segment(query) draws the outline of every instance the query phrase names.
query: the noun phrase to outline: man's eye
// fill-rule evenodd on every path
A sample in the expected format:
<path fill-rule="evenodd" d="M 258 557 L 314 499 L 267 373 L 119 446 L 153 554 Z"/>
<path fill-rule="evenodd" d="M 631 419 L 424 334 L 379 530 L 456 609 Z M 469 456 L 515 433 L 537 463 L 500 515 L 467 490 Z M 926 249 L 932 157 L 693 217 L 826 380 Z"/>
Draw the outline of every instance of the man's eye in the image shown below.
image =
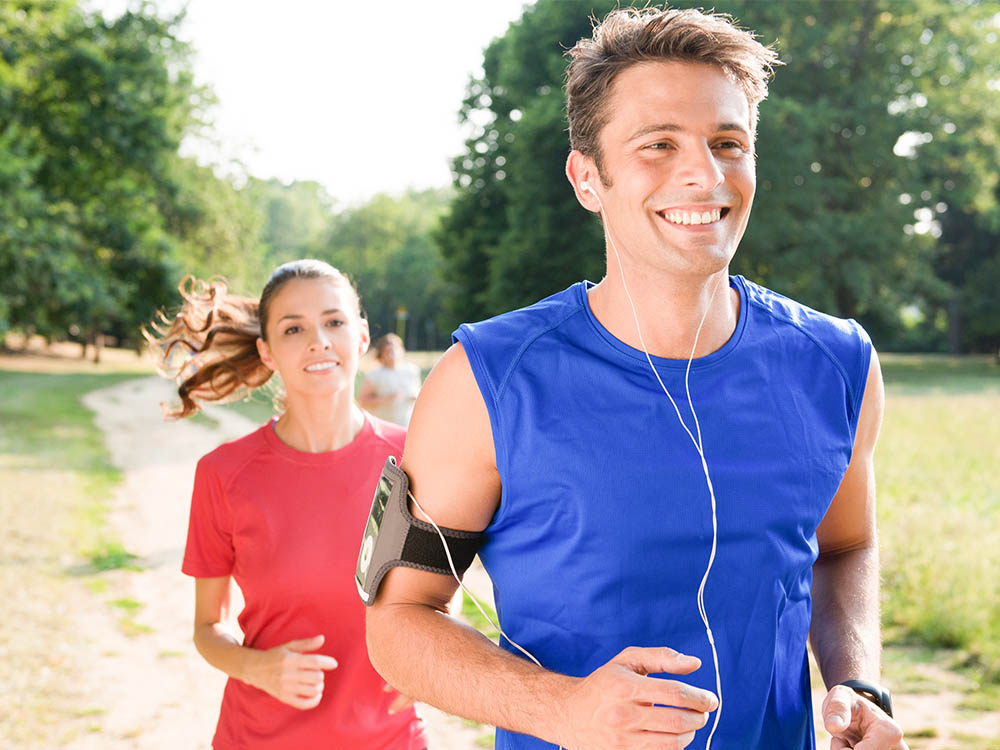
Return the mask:
<path fill-rule="evenodd" d="M 672 144 L 665 142 L 658 142 L 650 144 L 645 148 L 653 150 L 666 150 L 672 148 Z"/>
<path fill-rule="evenodd" d="M 716 144 L 716 147 L 725 150 L 744 150 L 743 146 L 740 142 L 733 140 L 726 140 Z"/>

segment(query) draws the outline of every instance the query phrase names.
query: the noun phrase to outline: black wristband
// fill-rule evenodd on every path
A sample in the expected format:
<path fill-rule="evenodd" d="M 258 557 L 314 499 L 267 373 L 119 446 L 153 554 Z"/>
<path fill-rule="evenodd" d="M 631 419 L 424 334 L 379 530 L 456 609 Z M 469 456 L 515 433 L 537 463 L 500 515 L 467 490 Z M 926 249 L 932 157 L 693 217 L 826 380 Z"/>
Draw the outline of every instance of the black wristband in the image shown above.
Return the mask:
<path fill-rule="evenodd" d="M 848 680 L 838 683 L 850 688 L 860 695 L 873 703 L 883 710 L 889 717 L 893 716 L 890 691 L 878 684 L 860 680 Z"/>

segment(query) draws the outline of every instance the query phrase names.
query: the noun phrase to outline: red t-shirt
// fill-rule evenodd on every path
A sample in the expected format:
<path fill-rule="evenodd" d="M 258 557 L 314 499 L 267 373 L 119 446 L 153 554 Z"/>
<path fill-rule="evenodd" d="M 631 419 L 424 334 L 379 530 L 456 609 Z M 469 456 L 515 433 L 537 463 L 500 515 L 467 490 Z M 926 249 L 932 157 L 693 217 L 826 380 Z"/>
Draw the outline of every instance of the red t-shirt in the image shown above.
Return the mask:
<path fill-rule="evenodd" d="M 422 750 L 427 747 L 422 724 L 412 708 L 390 716 L 386 710 L 396 694 L 383 691 L 384 682 L 369 662 L 364 635 L 364 610 L 354 582 L 355 565 L 374 490 L 387 455 L 401 456 L 406 430 L 366 414 L 364 427 L 352 442 L 338 451 L 314 454 L 297 451 L 281 442 L 270 423 L 241 439 L 222 445 L 201 459 L 196 472 L 183 572 L 196 578 L 232 576 L 242 589 L 246 605 L 238 617 L 246 646 L 264 650 L 290 641 L 323 634 L 326 640 L 319 652 L 335 657 L 339 667 L 325 673 L 324 693 L 318 707 L 304 711 L 288 706 L 262 691 L 234 678 L 227 682 L 213 745 L 216 750 L 256 750 L 260 748 L 346 748 L 398 750 Z"/>

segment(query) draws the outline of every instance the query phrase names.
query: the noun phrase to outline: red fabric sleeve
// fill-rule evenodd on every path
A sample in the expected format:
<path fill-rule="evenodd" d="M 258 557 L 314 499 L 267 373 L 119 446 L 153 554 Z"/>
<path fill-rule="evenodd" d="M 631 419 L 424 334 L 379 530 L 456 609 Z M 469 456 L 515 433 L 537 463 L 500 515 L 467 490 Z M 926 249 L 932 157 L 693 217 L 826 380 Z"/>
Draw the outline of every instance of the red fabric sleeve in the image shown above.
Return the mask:
<path fill-rule="evenodd" d="M 182 568 L 182 572 L 188 575 L 201 578 L 227 576 L 233 572 L 234 552 L 232 537 L 232 517 L 217 468 L 209 455 L 202 458 L 197 465 L 191 504 L 188 533 Z"/>

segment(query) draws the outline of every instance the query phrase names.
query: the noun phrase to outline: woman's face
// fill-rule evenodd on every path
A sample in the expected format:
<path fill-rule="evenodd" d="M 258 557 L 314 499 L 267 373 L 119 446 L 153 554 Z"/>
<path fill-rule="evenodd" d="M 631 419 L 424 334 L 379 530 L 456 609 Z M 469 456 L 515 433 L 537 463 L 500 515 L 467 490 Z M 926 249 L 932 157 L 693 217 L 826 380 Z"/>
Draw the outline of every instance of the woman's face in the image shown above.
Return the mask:
<path fill-rule="evenodd" d="M 271 299 L 268 313 L 267 340 L 258 339 L 258 349 L 264 364 L 280 373 L 287 392 L 313 396 L 329 395 L 345 388 L 353 390 L 360 356 L 366 351 L 370 341 L 368 325 L 358 314 L 356 295 L 347 285 L 328 278 L 294 278 L 284 284 Z"/>

